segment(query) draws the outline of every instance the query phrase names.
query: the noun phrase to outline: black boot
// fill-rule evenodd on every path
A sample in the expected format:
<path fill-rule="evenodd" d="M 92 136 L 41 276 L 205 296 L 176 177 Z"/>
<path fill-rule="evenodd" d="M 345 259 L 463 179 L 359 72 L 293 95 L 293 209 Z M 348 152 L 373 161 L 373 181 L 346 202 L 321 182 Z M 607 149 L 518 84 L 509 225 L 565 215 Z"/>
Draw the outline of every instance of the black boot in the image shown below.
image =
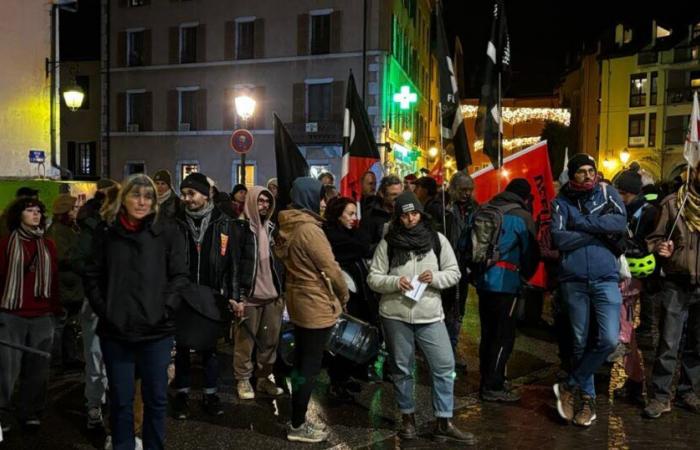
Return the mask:
<path fill-rule="evenodd" d="M 414 439 L 417 437 L 415 421 L 415 414 L 402 414 L 402 422 L 401 427 L 398 434 L 401 439 L 405 439 L 407 440 Z"/>
<path fill-rule="evenodd" d="M 448 418 L 438 418 L 435 430 L 433 436 L 436 441 L 440 442 L 444 442 L 448 440 L 460 442 L 467 445 L 476 445 L 476 440 L 473 434 L 468 432 L 464 432 L 455 427 L 451 420 Z"/>

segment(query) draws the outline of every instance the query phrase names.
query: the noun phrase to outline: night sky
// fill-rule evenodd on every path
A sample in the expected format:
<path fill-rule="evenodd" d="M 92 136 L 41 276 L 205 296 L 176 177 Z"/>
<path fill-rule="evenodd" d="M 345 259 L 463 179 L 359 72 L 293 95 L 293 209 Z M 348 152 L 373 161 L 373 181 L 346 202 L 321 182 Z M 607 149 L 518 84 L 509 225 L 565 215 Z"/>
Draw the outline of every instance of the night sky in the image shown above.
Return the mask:
<path fill-rule="evenodd" d="M 584 41 L 594 42 L 600 33 L 622 20 L 632 23 L 642 22 L 656 18 L 671 25 L 679 21 L 686 23 L 700 20 L 700 6 L 696 0 L 663 0 L 649 6 L 640 1 L 600 0 L 586 0 L 575 2 L 563 0 L 546 1 L 538 0 L 506 0 L 506 12 L 510 36 L 513 73 L 510 86 L 504 96 L 530 96 L 551 94 L 565 70 L 567 52 L 582 48 Z M 444 13 L 448 36 L 459 35 L 465 55 L 464 66 L 466 92 L 461 94 L 462 98 L 477 97 L 481 81 L 480 69 L 484 63 L 486 43 L 490 32 L 490 22 L 493 0 L 442 0 L 444 4 Z M 99 59 L 100 0 L 80 0 L 78 13 L 61 13 L 61 49 L 62 59 Z"/>

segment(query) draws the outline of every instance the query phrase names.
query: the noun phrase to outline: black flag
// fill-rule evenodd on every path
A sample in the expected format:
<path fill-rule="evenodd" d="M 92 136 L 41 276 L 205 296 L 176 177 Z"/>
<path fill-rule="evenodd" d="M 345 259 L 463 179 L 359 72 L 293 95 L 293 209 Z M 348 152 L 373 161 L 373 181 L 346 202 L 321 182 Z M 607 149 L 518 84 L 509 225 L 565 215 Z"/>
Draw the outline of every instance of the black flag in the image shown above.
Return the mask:
<path fill-rule="evenodd" d="M 484 78 L 476 123 L 477 133 L 483 140 L 483 151 L 490 159 L 495 169 L 501 166 L 503 154 L 499 154 L 499 141 L 502 137 L 501 99 L 499 95 L 499 90 L 506 83 L 502 76 L 510 74 L 510 46 L 503 0 L 496 0 L 494 4 L 490 39 L 487 45 L 486 54 L 486 62 L 484 68 Z"/>
<path fill-rule="evenodd" d="M 438 3 L 435 20 L 436 28 L 436 52 L 438 60 L 438 64 L 440 87 L 440 96 L 442 120 L 442 132 L 443 144 L 448 153 L 453 150 L 458 170 L 466 169 L 472 162 L 468 144 L 463 114 L 462 116 L 457 83 L 454 73 L 453 61 L 450 54 L 443 22 Z"/>
<path fill-rule="evenodd" d="M 341 195 L 352 198 L 359 201 L 362 193 L 361 180 L 364 174 L 374 165 L 380 161 L 380 156 L 370 121 L 364 105 L 357 91 L 353 74 L 350 73 L 346 95 L 343 135 L 344 139 L 344 150 L 342 163 L 341 184 Z"/>
<path fill-rule="evenodd" d="M 278 196 L 277 203 L 279 210 L 286 209 L 291 201 L 290 196 L 293 181 L 299 177 L 305 177 L 309 176 L 309 167 L 307 162 L 296 145 L 292 140 L 287 130 L 277 115 L 273 113 L 274 140 L 278 187 Z"/>

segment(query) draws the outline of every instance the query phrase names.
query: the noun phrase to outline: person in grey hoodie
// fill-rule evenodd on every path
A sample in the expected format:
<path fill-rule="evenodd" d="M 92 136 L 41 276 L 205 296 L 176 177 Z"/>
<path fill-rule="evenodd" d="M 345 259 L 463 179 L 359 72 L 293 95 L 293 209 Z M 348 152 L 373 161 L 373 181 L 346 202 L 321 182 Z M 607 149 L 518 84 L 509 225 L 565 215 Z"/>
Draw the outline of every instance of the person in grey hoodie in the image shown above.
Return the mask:
<path fill-rule="evenodd" d="M 454 377 L 454 357 L 445 324 L 440 291 L 456 285 L 461 275 L 456 258 L 449 242 L 445 236 L 432 230 L 424 212 L 423 207 L 413 192 L 405 192 L 397 197 L 388 232 L 380 242 L 374 254 L 368 279 L 370 288 L 381 295 L 379 309 L 389 356 L 389 367 L 399 408 L 402 414 L 402 424 L 398 435 L 404 439 L 416 438 L 413 368 L 415 363 L 415 342 L 419 345 L 431 368 L 433 408 L 438 421 L 433 436 L 438 441 L 452 440 L 469 445 L 475 444 L 475 437 L 470 433 L 462 432 L 452 424 Z M 427 284 L 422 295 L 409 297 L 410 292 L 417 288 L 419 283 Z"/>

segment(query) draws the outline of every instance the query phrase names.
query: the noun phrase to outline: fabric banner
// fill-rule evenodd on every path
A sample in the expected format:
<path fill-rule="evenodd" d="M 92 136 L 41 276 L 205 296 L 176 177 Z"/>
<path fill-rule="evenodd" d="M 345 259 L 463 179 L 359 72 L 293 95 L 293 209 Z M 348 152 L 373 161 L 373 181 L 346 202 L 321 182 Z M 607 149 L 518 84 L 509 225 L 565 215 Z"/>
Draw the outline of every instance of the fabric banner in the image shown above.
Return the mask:
<path fill-rule="evenodd" d="M 491 166 L 471 174 L 475 183 L 474 197 L 480 205 L 487 202 L 494 196 L 503 191 L 509 182 L 515 178 L 525 178 L 530 184 L 533 196 L 533 215 L 538 231 L 538 238 L 543 233 L 548 233 L 551 222 L 551 203 L 555 196 L 553 183 L 553 179 L 549 162 L 547 142 L 543 141 L 504 159 L 502 169 L 497 171 Z M 547 282 L 543 263 L 540 263 L 538 270 L 530 281 L 532 285 L 545 288 Z"/>

